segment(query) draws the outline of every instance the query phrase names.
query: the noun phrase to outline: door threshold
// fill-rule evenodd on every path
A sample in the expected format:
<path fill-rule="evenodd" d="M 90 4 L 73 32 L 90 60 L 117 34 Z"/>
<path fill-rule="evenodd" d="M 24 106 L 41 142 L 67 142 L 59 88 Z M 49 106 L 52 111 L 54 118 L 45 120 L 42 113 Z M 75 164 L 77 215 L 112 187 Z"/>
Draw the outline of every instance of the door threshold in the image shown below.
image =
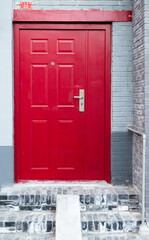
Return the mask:
<path fill-rule="evenodd" d="M 14 184 L 17 185 L 34 186 L 42 185 L 47 186 L 55 186 L 53 187 L 60 186 L 65 186 L 63 185 L 68 186 L 95 186 L 99 185 L 104 187 L 106 186 L 107 187 L 111 187 L 112 185 L 107 183 L 107 182 L 103 180 L 104 181 L 99 181 L 95 180 L 91 181 L 60 181 L 56 180 L 50 181 L 43 181 L 31 180 L 29 181 L 25 180 L 21 180 Z"/>

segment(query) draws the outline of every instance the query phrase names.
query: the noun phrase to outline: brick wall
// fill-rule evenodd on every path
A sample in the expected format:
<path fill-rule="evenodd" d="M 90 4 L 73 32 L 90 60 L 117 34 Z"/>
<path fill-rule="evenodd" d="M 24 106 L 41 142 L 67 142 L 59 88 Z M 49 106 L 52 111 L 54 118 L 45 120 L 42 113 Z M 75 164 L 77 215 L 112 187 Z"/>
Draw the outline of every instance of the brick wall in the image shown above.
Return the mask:
<path fill-rule="evenodd" d="M 71 9 L 75 10 L 80 9 L 84 10 L 91 9 L 111 10 L 131 10 L 132 8 L 131 0 L 97 0 L 99 1 L 91 0 L 32 0 L 33 4 L 33 9 L 45 9 L 43 10 L 52 9 L 61 10 L 65 9 L 69 10 Z M 18 9 L 19 7 L 19 3 L 22 1 L 20 0 L 14 0 L 14 8 Z M 24 0 L 27 1 L 29 0 Z"/>
<path fill-rule="evenodd" d="M 148 0 L 144 0 L 145 5 L 144 6 L 144 26 L 145 42 L 144 40 L 145 46 L 145 124 L 146 142 L 146 168 L 145 166 L 146 172 L 146 210 L 147 220 L 149 223 L 149 2 Z"/>
<path fill-rule="evenodd" d="M 132 136 L 127 130 L 127 126 L 132 123 L 132 23 L 124 22 L 113 23 L 112 32 L 112 127 L 111 150 L 112 177 L 112 184 L 131 184 L 132 178 Z"/>
<path fill-rule="evenodd" d="M 144 1 L 140 0 L 137 0 L 133 1 L 133 51 L 132 49 L 133 55 L 133 124 L 136 129 L 140 131 L 144 132 L 145 128 L 145 97 L 144 88 L 145 84 L 144 77 Z M 141 194 L 142 188 L 142 154 L 143 144 L 142 137 L 137 135 L 138 134 L 133 134 L 133 184 L 140 192 Z"/>
<path fill-rule="evenodd" d="M 145 132 L 146 136 L 146 155 L 145 153 L 146 161 L 145 171 L 146 179 L 146 215 L 148 223 L 149 221 L 149 0 L 134 0 L 133 3 L 133 100 L 134 104 L 133 113 L 133 119 L 134 125 L 139 131 Z M 143 145 L 142 138 L 135 134 L 133 138 L 133 184 L 142 192 L 142 153 Z"/>

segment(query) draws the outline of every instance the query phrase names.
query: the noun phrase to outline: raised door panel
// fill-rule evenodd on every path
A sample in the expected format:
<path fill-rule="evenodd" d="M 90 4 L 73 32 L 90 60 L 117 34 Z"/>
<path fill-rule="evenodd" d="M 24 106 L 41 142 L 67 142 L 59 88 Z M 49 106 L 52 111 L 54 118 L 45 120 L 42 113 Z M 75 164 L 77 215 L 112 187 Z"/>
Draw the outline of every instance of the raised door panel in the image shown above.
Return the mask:
<path fill-rule="evenodd" d="M 105 72 L 106 68 L 105 64 L 106 46 L 106 34 L 105 30 L 95 30 L 93 31 L 88 31 L 88 36 L 87 34 L 88 42 L 88 87 L 87 116 L 88 127 L 87 136 L 87 179 L 104 179 L 105 173 L 105 165 L 104 167 L 105 159 Z"/>
<path fill-rule="evenodd" d="M 64 180 L 65 179 L 74 180 L 81 179 L 85 179 L 85 170 L 84 166 L 85 162 L 85 121 L 86 113 L 79 113 L 79 100 L 74 99 L 74 95 L 79 95 L 79 89 L 81 88 L 85 89 L 86 70 L 85 55 L 85 31 L 53 31 L 53 40 L 56 44 L 52 51 L 53 51 L 53 56 L 55 56 L 51 61 L 55 63 L 55 71 L 56 73 L 53 78 L 53 84 L 56 83 L 55 87 L 56 89 L 56 108 L 57 110 L 53 116 L 54 117 L 53 128 L 56 129 L 55 133 L 55 137 L 53 143 L 53 149 L 55 149 L 55 153 L 53 154 L 55 173 L 55 178 Z"/>
<path fill-rule="evenodd" d="M 20 88 L 21 92 L 20 97 L 20 175 L 21 179 L 48 179 L 83 179 L 85 176 L 85 171 L 83 167 L 85 159 L 85 112 L 80 115 L 79 110 L 79 101 L 74 99 L 74 94 L 77 95 L 80 88 L 85 88 L 85 61 L 80 61 L 85 58 L 85 32 L 71 31 L 45 31 L 35 30 L 31 31 L 27 30 L 20 32 L 20 42 L 22 47 L 20 49 Z"/>
<path fill-rule="evenodd" d="M 20 178 L 33 180 L 34 179 L 48 179 L 51 168 L 49 162 L 50 155 L 49 148 L 49 134 L 50 130 L 49 119 L 49 87 L 50 89 L 49 80 L 49 38 L 48 31 L 44 31 L 42 36 L 41 31 L 37 30 L 37 31 L 22 30 L 20 33 L 20 100 Z"/>

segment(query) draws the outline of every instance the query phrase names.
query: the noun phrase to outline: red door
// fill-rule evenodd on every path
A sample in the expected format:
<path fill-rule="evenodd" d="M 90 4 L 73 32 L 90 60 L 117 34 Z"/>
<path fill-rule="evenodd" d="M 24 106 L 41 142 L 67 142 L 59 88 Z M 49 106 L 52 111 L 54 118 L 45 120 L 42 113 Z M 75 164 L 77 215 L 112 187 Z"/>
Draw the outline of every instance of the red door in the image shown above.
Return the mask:
<path fill-rule="evenodd" d="M 104 25 L 95 29 L 63 29 L 42 29 L 36 28 L 20 30 L 19 46 L 19 157 L 18 180 L 104 180 L 108 180 L 106 172 L 108 167 L 106 161 L 107 153 L 109 150 L 109 144 L 106 145 L 106 140 L 111 141 L 105 137 L 109 135 L 108 129 L 106 125 L 110 119 L 107 120 L 109 106 L 106 105 L 110 96 L 106 96 L 106 82 L 108 78 L 108 66 L 106 61 L 110 61 L 110 41 L 106 41 L 110 34 L 110 25 Z M 81 97 L 80 89 L 84 93 L 84 97 Z"/>

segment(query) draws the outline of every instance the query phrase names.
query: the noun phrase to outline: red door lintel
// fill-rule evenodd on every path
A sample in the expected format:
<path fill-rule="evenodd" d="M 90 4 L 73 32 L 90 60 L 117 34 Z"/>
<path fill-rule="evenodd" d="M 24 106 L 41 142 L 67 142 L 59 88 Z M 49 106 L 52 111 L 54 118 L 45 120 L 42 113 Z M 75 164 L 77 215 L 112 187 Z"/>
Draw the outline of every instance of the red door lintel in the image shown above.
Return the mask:
<path fill-rule="evenodd" d="M 42 22 L 81 22 L 79 23 L 92 22 L 96 23 L 103 22 L 131 22 L 132 20 L 132 11 L 114 11 L 108 10 L 106 11 L 102 10 L 98 10 L 94 9 L 96 10 L 28 10 L 30 11 L 22 10 L 14 10 L 13 19 L 14 22 Z"/>

